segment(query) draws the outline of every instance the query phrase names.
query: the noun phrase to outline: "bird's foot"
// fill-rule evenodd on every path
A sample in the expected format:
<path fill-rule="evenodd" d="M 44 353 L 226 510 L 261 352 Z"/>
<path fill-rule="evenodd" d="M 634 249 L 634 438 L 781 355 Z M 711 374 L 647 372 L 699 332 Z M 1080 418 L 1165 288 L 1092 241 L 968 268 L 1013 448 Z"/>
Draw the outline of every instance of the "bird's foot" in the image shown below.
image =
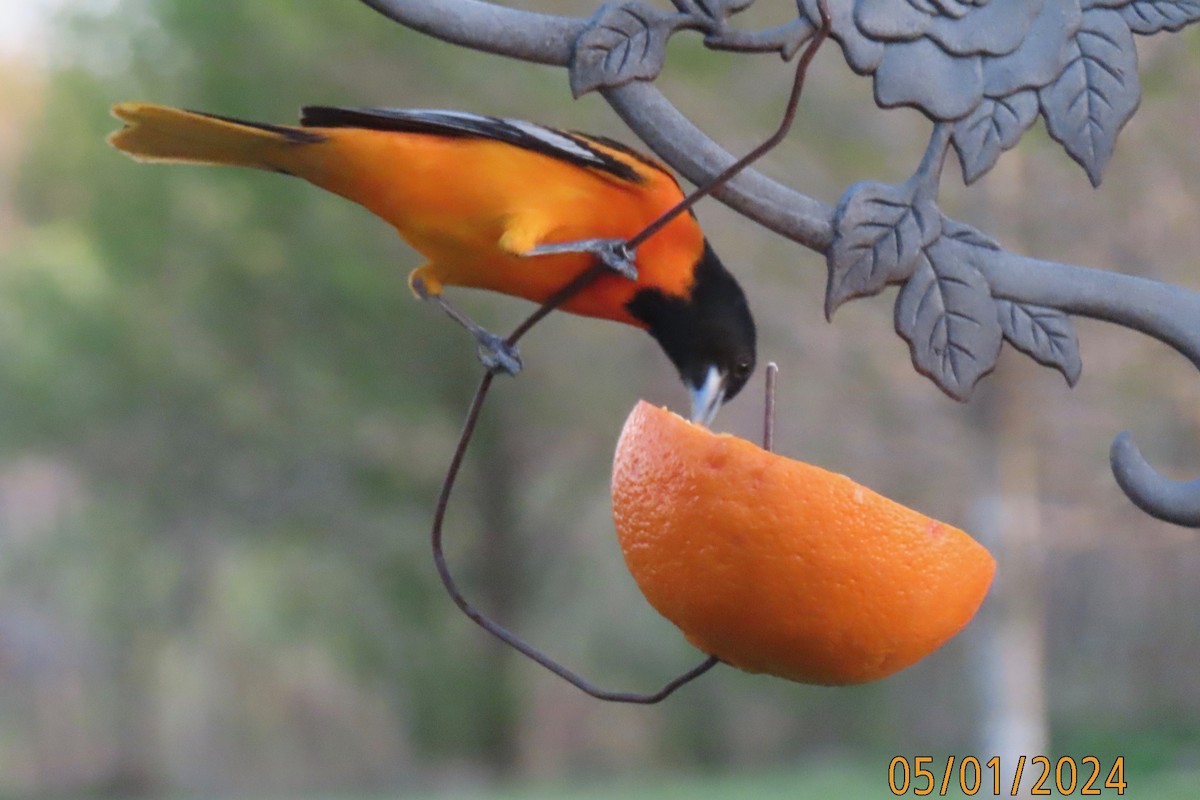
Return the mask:
<path fill-rule="evenodd" d="M 431 293 L 425 283 L 418 275 L 410 281 L 413 290 L 420 299 L 434 303 L 447 315 L 468 331 L 477 342 L 477 354 L 481 363 L 491 373 L 505 373 L 515 377 L 521 370 L 523 365 L 516 345 L 511 345 L 503 338 L 485 329 L 438 294 Z"/>
<path fill-rule="evenodd" d="M 481 362 L 488 371 L 494 373 L 505 373 L 511 376 L 516 376 L 521 370 L 523 366 L 517 345 L 510 345 L 501 337 L 485 330 L 471 331 L 477 340 L 477 353 Z"/>
<path fill-rule="evenodd" d="M 628 246 L 625 239 L 602 239 L 598 238 L 569 242 L 538 245 L 528 251 L 527 255 L 534 256 L 570 253 L 584 253 L 593 255 L 607 267 L 618 274 L 632 281 L 637 281 L 638 271 L 634 262 L 635 254 Z"/>

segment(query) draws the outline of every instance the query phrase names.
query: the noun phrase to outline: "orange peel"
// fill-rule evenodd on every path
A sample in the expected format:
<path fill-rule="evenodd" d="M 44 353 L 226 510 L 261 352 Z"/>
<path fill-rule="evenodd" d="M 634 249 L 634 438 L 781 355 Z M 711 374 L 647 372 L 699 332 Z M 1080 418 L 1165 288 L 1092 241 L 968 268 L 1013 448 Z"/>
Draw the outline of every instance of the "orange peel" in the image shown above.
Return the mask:
<path fill-rule="evenodd" d="M 745 671 L 767 673 L 805 683 L 833 685 L 862 683 L 885 677 L 922 659 L 960 631 L 976 613 L 991 583 L 996 563 L 987 550 L 966 533 L 888 499 L 842 475 L 769 452 L 742 438 L 714 433 L 643 401 L 634 408 L 624 426 L 615 454 L 612 487 L 614 522 L 627 566 L 650 605 L 679 628 L 693 646 Z"/>

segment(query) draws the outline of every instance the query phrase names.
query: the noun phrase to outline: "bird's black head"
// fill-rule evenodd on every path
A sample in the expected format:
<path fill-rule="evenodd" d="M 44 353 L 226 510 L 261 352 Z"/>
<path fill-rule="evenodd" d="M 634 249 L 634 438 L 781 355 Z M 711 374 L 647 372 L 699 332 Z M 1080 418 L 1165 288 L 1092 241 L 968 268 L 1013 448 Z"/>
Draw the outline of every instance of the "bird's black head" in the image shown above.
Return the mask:
<path fill-rule="evenodd" d="M 726 270 L 706 241 L 703 253 L 694 269 L 694 282 L 687 297 L 672 296 L 653 288 L 642 289 L 626 304 L 631 315 L 643 322 L 678 370 L 693 397 L 693 420 L 708 425 L 722 402 L 733 398 L 742 388 L 752 373 L 756 362 L 756 328 L 743 291 L 732 275 Z"/>

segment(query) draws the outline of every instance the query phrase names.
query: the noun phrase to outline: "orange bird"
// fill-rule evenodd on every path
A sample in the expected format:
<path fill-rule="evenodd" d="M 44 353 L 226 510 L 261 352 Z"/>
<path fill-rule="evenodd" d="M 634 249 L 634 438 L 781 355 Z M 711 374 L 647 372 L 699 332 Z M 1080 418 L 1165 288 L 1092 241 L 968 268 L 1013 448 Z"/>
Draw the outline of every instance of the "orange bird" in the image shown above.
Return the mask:
<path fill-rule="evenodd" d="M 613 267 L 562 305 L 564 311 L 621 322 L 648 330 L 668 356 L 692 394 L 694 419 L 709 422 L 722 402 L 736 395 L 755 368 L 755 327 L 742 288 L 719 261 L 692 214 L 680 214 L 638 247 L 632 263 L 621 261 L 621 245 L 683 199 L 678 183 L 661 163 L 610 139 L 563 131 L 526 122 L 453 111 L 306 107 L 299 127 L 256 123 L 150 104 L 119 103 L 112 111 L 126 126 L 109 137 L 109 143 L 139 160 L 245 166 L 297 176 L 364 206 L 389 223 L 428 261 L 411 273 L 408 283 L 418 297 L 436 302 L 476 336 L 485 364 L 514 373 L 521 367 L 516 352 L 453 308 L 441 297 L 445 285 L 482 288 L 542 303 L 590 265 L 597 256 Z"/>

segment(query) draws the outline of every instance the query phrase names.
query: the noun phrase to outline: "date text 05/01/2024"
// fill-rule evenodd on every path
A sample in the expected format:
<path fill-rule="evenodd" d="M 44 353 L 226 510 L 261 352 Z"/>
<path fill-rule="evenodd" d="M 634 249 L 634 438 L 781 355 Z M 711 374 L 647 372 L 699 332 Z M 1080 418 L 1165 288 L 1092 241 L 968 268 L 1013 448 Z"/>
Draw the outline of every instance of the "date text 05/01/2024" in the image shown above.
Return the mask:
<path fill-rule="evenodd" d="M 935 769 L 933 756 L 895 756 L 888 764 L 888 784 L 892 795 L 945 796 L 952 786 L 966 795 L 1017 796 L 1023 781 L 1028 780 L 1032 783 L 1028 793 L 1033 796 L 1049 796 L 1054 788 L 1061 795 L 1100 796 L 1110 789 L 1118 796 L 1125 795 L 1124 756 L 1117 756 L 1107 771 L 1097 756 L 1088 756 L 1078 759 L 1065 755 L 1054 761 L 1046 756 L 1018 756 L 1010 786 L 1002 777 L 1003 771 L 1000 756 L 993 756 L 983 763 L 974 756 L 958 757 L 951 755 L 946 758 L 944 769 Z"/>

